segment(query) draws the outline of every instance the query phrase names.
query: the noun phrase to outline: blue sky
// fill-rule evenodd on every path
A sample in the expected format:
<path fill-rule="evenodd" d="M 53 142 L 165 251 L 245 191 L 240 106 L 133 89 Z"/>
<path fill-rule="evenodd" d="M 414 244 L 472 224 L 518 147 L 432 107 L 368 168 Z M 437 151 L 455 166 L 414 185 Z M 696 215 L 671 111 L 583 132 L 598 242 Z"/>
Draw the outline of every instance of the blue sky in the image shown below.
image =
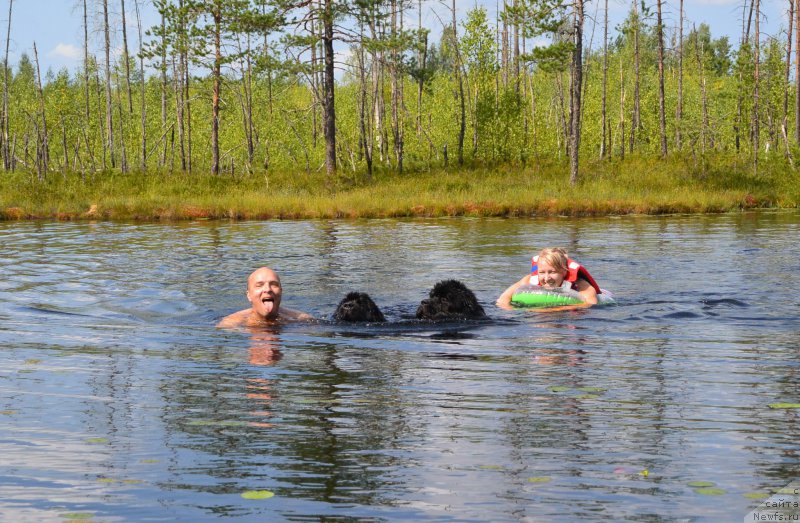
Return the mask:
<path fill-rule="evenodd" d="M 33 54 L 33 43 L 36 42 L 43 74 L 49 68 L 56 70 L 65 67 L 72 71 L 81 65 L 82 57 L 83 33 L 82 20 L 82 0 L 13 0 L 12 29 L 9 62 L 14 66 L 22 53 Z M 741 0 L 685 0 L 687 23 L 684 30 L 688 31 L 692 24 L 708 23 L 714 36 L 730 35 L 732 43 L 737 43 L 741 30 Z M 785 25 L 787 1 L 762 0 L 763 18 L 763 31 L 768 35 L 776 35 Z M 425 0 L 423 4 L 423 24 L 437 34 L 441 31 L 441 24 L 434 11 L 443 19 L 450 17 L 447 9 L 439 1 Z M 593 46 L 600 45 L 604 0 L 592 0 L 587 5 L 587 15 L 598 17 Z M 459 18 L 476 5 L 484 5 L 492 18 L 496 12 L 496 2 L 492 0 L 456 0 Z M 138 42 L 133 0 L 126 0 L 129 45 L 134 51 Z M 119 0 L 109 0 L 115 44 L 120 47 L 122 41 Z M 630 1 L 609 0 L 609 16 L 613 23 L 619 22 L 630 8 Z M 140 0 L 144 30 L 159 22 L 150 0 Z M 665 26 L 677 28 L 678 0 L 665 4 Z M 9 0 L 0 0 L 0 37 L 4 41 L 7 25 Z M 93 29 L 90 34 L 90 52 L 101 55 L 102 33 Z M 90 28 L 100 28 L 98 0 L 89 0 L 90 12 Z M 592 31 L 592 21 L 587 19 L 586 42 Z M 411 11 L 409 23 L 415 26 L 417 18 L 416 11 Z M 646 0 L 648 5 L 654 5 L 655 0 Z"/>

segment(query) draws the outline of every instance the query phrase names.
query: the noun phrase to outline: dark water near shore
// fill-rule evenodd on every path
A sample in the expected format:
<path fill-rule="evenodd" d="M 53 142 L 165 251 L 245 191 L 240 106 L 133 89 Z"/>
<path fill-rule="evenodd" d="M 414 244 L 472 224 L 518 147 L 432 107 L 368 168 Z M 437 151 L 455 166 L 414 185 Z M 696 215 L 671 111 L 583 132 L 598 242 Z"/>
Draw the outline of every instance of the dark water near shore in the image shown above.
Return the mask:
<path fill-rule="evenodd" d="M 800 213 L 567 219 L 143 224 L 99 223 L 0 223 L 0 521 L 8 521 L 324 521 L 738 521 L 771 492 L 800 477 L 800 409 L 769 409 L 770 403 L 800 403 Z M 244 281 L 251 269 L 268 263 L 283 276 L 285 305 L 325 317 L 348 290 L 367 290 L 396 324 L 374 328 L 295 323 L 270 334 L 220 331 L 213 326 L 224 314 L 246 307 Z M 563 245 L 618 297 L 618 306 L 554 313 L 499 310 L 492 305 L 499 292 L 526 273 L 532 251 L 547 245 Z M 404 321 L 434 282 L 454 276 L 474 289 L 494 324 L 420 325 Z M 247 500 L 240 495 L 253 489 L 274 492 L 271 499 Z M 692 481 L 714 482 L 715 496 L 695 491 Z"/>

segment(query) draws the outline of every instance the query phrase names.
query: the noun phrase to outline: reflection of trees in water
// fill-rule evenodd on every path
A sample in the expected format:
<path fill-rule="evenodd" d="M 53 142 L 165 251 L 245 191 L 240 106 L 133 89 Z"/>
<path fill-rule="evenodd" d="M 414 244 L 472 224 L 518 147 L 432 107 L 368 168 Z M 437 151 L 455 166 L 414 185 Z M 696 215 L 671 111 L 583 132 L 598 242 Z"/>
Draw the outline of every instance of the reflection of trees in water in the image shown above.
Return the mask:
<path fill-rule="evenodd" d="M 750 354 L 758 363 L 742 377 L 748 381 L 755 379 L 752 388 L 753 393 L 762 404 L 753 409 L 744 448 L 749 454 L 749 463 L 754 476 L 762 480 L 764 484 L 753 487 L 782 487 L 800 478 L 800 451 L 797 446 L 800 435 L 800 409 L 770 409 L 768 405 L 774 403 L 797 403 L 800 374 L 800 352 L 796 351 L 800 343 L 800 332 L 786 332 L 771 340 L 768 348 L 762 348 L 755 344 L 751 344 Z M 777 347 L 782 347 L 780 353 L 784 360 L 771 360 Z"/>
<path fill-rule="evenodd" d="M 281 478 L 292 483 L 295 495 L 332 502 L 346 501 L 367 504 L 387 502 L 397 495 L 396 489 L 383 474 L 382 470 L 395 470 L 403 466 L 405 460 L 398 455 L 409 432 L 407 413 L 401 404 L 397 374 L 389 369 L 369 369 L 370 359 L 361 354 L 356 359 L 332 344 L 315 347 L 305 369 L 309 372 L 300 380 L 289 384 L 295 398 L 284 407 L 297 419 L 293 434 L 276 442 L 276 452 L 290 458 L 279 467 L 290 475 Z M 381 498 L 388 484 L 393 489 L 386 501 Z M 289 391 L 282 387 L 284 400 Z"/>
<path fill-rule="evenodd" d="M 131 353 L 121 351 L 112 351 L 103 357 L 107 362 L 102 372 L 93 375 L 87 382 L 97 398 L 110 397 L 111 401 L 98 401 L 87 404 L 85 428 L 87 433 L 107 437 L 116 454 L 129 454 L 133 449 L 129 436 L 135 433 L 138 425 L 135 413 L 141 407 L 135 403 L 134 387 L 132 381 L 141 371 L 136 364 L 136 358 Z M 114 470 L 114 463 L 110 462 L 106 464 L 110 470 Z"/>
<path fill-rule="evenodd" d="M 291 361 L 282 358 L 280 333 L 251 333 L 246 354 L 234 361 L 235 346 L 220 347 L 218 360 L 207 362 L 202 370 L 185 368 L 163 388 L 166 406 L 165 421 L 170 438 L 167 444 L 177 456 L 184 456 L 183 463 L 174 462 L 172 473 L 181 484 L 166 487 L 217 492 L 236 492 L 255 488 L 272 490 L 284 497 L 303 498 L 333 503 L 350 502 L 368 504 L 388 503 L 396 494 L 396 488 L 382 472 L 403 466 L 401 442 L 411 430 L 407 423 L 407 412 L 398 402 L 401 370 L 371 367 L 370 358 L 351 358 L 352 350 L 325 345 L 309 349 L 293 348 Z M 387 489 L 389 484 L 393 491 L 383 502 L 381 492 Z M 196 484 L 185 484 L 186 478 L 199 477 Z"/>
<path fill-rule="evenodd" d="M 675 449 L 664 450 L 672 444 L 664 427 L 669 405 L 675 404 L 663 367 L 663 348 L 654 350 L 656 359 L 638 362 L 612 360 L 599 366 L 591 352 L 602 350 L 604 359 L 609 354 L 598 345 L 597 340 L 562 331 L 570 325 L 564 322 L 557 324 L 541 324 L 536 327 L 558 327 L 559 335 L 545 335 L 532 339 L 531 347 L 523 349 L 531 356 L 531 365 L 516 365 L 508 376 L 509 393 L 504 400 L 511 412 L 502 419 L 502 428 L 497 432 L 506 443 L 503 447 L 510 465 L 507 478 L 509 495 L 513 498 L 519 494 L 514 485 L 524 484 L 530 476 L 585 477 L 589 485 L 594 482 L 599 470 L 610 474 L 615 466 L 626 465 L 635 471 L 651 467 L 665 471 L 664 457 L 674 459 L 681 454 Z M 531 500 L 530 506 L 520 509 L 520 518 L 542 514 L 541 500 Z M 619 388 L 629 391 L 634 395 L 626 397 L 623 405 L 616 404 L 613 399 L 614 390 Z M 574 502 L 576 508 L 582 504 L 577 498 Z M 646 383 L 641 383 L 643 376 L 647 376 Z"/>
<path fill-rule="evenodd" d="M 586 341 L 579 337 L 574 337 L 571 342 L 565 343 L 563 339 L 542 337 L 534 340 L 535 346 L 525 350 L 530 354 L 530 365 L 515 365 L 508 377 L 508 382 L 511 387 L 510 395 L 506 397 L 508 408 L 513 410 L 512 414 L 504 418 L 504 426 L 500 431 L 508 441 L 511 461 L 525 467 L 534 464 L 537 452 L 541 451 L 548 457 L 553 449 L 576 449 L 585 444 L 588 439 L 587 433 L 590 428 L 586 415 L 588 409 L 584 401 L 564 394 L 560 396 L 549 390 L 555 386 L 583 387 L 585 380 L 584 374 L 585 352 L 578 347 Z M 535 475 L 526 470 L 527 476 Z M 557 344 L 561 347 L 548 346 Z"/>

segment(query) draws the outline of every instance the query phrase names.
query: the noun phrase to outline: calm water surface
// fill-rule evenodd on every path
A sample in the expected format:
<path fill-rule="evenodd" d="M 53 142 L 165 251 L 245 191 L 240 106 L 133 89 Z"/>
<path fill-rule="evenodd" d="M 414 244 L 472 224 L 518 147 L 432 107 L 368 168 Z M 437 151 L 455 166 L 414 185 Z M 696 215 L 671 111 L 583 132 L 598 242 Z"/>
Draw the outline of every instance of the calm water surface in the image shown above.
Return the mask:
<path fill-rule="evenodd" d="M 347 221 L 154 224 L 94 223 L 0 223 L 0 520 L 5 521 L 410 521 L 740 521 L 762 498 L 800 476 L 800 410 L 768 408 L 775 402 L 800 402 L 800 214 L 793 212 L 691 217 L 522 220 Z M 492 304 L 498 293 L 527 272 L 532 251 L 553 244 L 564 246 L 618 297 L 618 306 L 556 313 L 499 310 Z M 252 269 L 266 263 L 278 269 L 284 282 L 284 304 L 326 318 L 348 290 L 367 290 L 392 320 L 390 325 L 346 327 L 327 323 L 293 324 L 273 332 L 219 331 L 213 325 L 225 314 L 246 307 L 244 280 Z M 495 323 L 459 325 L 420 325 L 407 320 L 433 283 L 453 276 L 473 288 Z M 718 495 L 696 493 L 692 481 L 714 482 Z M 241 494 L 254 489 L 273 492 L 271 499 L 247 500 Z"/>

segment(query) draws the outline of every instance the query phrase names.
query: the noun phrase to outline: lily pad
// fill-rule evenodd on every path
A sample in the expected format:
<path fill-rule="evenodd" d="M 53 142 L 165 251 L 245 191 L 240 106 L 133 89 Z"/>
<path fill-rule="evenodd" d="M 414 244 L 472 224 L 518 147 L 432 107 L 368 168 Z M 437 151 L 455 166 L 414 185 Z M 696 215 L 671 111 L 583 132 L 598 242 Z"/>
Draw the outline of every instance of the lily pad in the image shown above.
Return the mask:
<path fill-rule="evenodd" d="M 94 438 L 89 438 L 85 441 L 88 443 L 95 444 L 104 444 L 109 443 L 109 439 L 102 437 L 96 437 Z"/>
<path fill-rule="evenodd" d="M 147 464 L 151 464 L 158 463 L 161 461 L 158 459 L 142 459 L 141 458 L 140 463 Z"/>
<path fill-rule="evenodd" d="M 773 403 L 768 405 L 769 408 L 774 409 L 800 409 L 800 403 Z"/>
<path fill-rule="evenodd" d="M 605 389 L 601 387 L 594 387 L 589 386 L 585 387 L 581 387 L 576 390 L 578 390 L 583 392 L 592 393 L 601 393 L 606 391 L 608 389 Z"/>
<path fill-rule="evenodd" d="M 13 415 L 18 413 L 18 411 L 16 410 L 0 410 L 0 415 Z"/>
<path fill-rule="evenodd" d="M 576 399 L 590 400 L 599 398 L 599 396 L 595 394 L 584 394 L 576 396 Z"/>
<path fill-rule="evenodd" d="M 570 390 L 570 387 L 564 386 L 554 386 L 549 388 L 549 390 L 556 393 L 560 392 L 564 392 Z"/>
<path fill-rule="evenodd" d="M 93 513 L 85 512 L 75 512 L 71 513 L 67 513 L 59 514 L 60 517 L 70 520 L 83 519 L 91 519 L 94 515 Z"/>
<path fill-rule="evenodd" d="M 712 487 L 716 486 L 716 483 L 708 481 L 692 481 L 686 484 L 689 486 L 695 488 L 701 488 Z"/>
<path fill-rule="evenodd" d="M 241 494 L 241 498 L 252 500 L 260 500 L 272 498 L 275 494 L 273 492 L 265 490 L 256 490 L 252 491 L 246 491 Z"/>
<path fill-rule="evenodd" d="M 479 467 L 480 469 L 489 470 L 501 470 L 504 468 L 500 465 L 480 465 Z"/>
<path fill-rule="evenodd" d="M 770 494 L 766 492 L 747 492 L 749 493 L 744 493 L 743 496 L 748 499 L 756 499 L 756 500 L 769 498 Z"/>
<path fill-rule="evenodd" d="M 547 483 L 551 481 L 553 479 L 550 477 L 545 476 L 543 477 L 530 477 L 526 480 L 530 483 Z"/>
<path fill-rule="evenodd" d="M 703 495 L 723 495 L 727 492 L 725 490 L 716 488 L 698 488 L 694 490 L 695 493 Z"/>
<path fill-rule="evenodd" d="M 24 364 L 29 365 L 35 365 L 41 363 L 42 360 L 40 359 L 33 358 L 25 360 Z"/>

